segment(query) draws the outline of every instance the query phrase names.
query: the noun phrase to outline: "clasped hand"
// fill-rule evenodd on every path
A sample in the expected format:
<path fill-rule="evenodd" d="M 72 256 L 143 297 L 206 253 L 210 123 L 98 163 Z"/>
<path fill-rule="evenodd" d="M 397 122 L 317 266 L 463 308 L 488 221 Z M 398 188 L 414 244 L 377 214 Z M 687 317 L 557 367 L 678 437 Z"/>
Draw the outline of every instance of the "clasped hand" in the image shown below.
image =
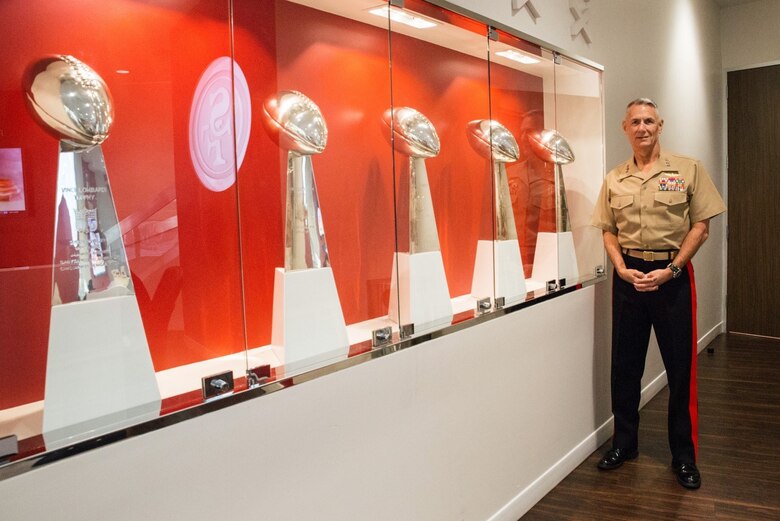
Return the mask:
<path fill-rule="evenodd" d="M 665 268 L 654 270 L 646 274 L 634 269 L 626 269 L 619 272 L 620 277 L 625 281 L 633 285 L 636 290 L 640 292 L 644 292 L 657 291 L 661 285 L 671 279 L 671 272 Z"/>

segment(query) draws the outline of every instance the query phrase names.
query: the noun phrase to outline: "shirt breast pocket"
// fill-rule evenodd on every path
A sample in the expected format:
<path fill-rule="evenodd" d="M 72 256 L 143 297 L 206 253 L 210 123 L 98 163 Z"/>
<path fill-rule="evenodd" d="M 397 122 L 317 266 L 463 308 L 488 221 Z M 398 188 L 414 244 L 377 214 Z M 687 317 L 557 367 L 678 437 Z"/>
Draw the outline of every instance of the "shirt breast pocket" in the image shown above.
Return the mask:
<path fill-rule="evenodd" d="M 659 192 L 654 195 L 656 205 L 661 211 L 666 222 L 661 223 L 667 225 L 670 229 L 675 229 L 682 224 L 687 215 L 688 204 L 687 193 L 683 192 L 673 192 Z"/>
<path fill-rule="evenodd" d="M 621 195 L 619 196 L 612 196 L 610 200 L 610 207 L 615 211 L 622 210 L 632 205 L 634 201 L 634 195 Z"/>

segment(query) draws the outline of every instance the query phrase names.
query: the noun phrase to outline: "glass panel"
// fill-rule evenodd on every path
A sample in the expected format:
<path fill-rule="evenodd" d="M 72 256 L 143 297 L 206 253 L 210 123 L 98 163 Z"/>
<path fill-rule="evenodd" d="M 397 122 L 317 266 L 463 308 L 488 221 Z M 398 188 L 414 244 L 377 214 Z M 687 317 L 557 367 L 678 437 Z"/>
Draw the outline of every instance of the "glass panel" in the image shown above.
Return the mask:
<path fill-rule="evenodd" d="M 248 81 L 254 124 L 239 182 L 240 190 L 242 238 L 250 364 L 271 365 L 272 376 L 287 376 L 370 350 L 372 330 L 391 324 L 387 320 L 395 237 L 393 206 L 393 177 L 391 149 L 382 132 L 382 114 L 390 104 L 387 16 L 375 16 L 367 10 L 377 6 L 376 0 L 327 1 L 323 0 L 258 2 L 234 1 L 235 56 Z"/>
<path fill-rule="evenodd" d="M 597 267 L 606 265 L 600 230 L 590 225 L 592 213 L 605 171 L 602 88 L 600 71 L 559 55 L 555 67 L 555 89 L 556 127 L 562 139 L 558 144 L 557 152 L 562 176 L 558 177 L 556 183 L 560 201 L 565 201 L 566 212 L 559 212 L 565 216 L 564 228 L 559 228 L 559 278 L 565 279 L 567 285 L 596 278 Z M 569 148 L 567 152 L 563 139 Z"/>
<path fill-rule="evenodd" d="M 69 444 L 203 402 L 205 390 L 213 397 L 371 351 L 374 330 L 412 325 L 416 335 L 472 318 L 480 300 L 511 305 L 548 292 L 548 281 L 585 282 L 605 260 L 599 232 L 588 224 L 604 171 L 601 72 L 501 32 L 489 41 L 486 26 L 421 0 L 405 0 L 403 10 L 378 0 L 227 0 L 78 2 L 74 1 L 8 0 L 0 4 L 0 18 L 13 21 L 1 38 L 9 52 L 0 57 L 0 122 L 0 339 L 0 436 L 17 435 L 22 457 Z"/>
<path fill-rule="evenodd" d="M 149 1 L 98 2 L 7 0 L 0 7 L 2 19 L 13 20 L 1 37 L 7 52 L 0 57 L 2 90 L 0 150 L 0 176 L 16 189 L 0 211 L 0 330 L 0 436 L 17 435 L 24 454 L 62 446 L 202 401 L 200 377 L 232 369 L 239 389 L 246 369 L 235 177 L 244 152 L 235 149 L 232 116 L 230 41 L 227 0 L 164 3 Z"/>
<path fill-rule="evenodd" d="M 415 333 L 430 331 L 473 316 L 477 299 L 493 299 L 493 196 L 490 151 L 476 141 L 471 129 L 490 117 L 486 26 L 421 1 L 407 1 L 403 11 L 393 9 L 391 16 L 391 35 L 393 90 L 392 118 L 386 117 L 388 127 L 392 127 L 395 158 L 398 228 L 397 262 L 399 266 L 400 316 L 392 318 L 403 324 L 413 324 Z"/>
<path fill-rule="evenodd" d="M 491 110 L 493 119 L 502 123 L 517 140 L 520 156 L 518 161 L 506 164 L 507 174 L 526 288 L 530 296 L 546 294 L 547 281 L 557 280 L 555 166 L 543 144 L 544 131 L 555 127 L 553 57 L 548 51 L 498 30 L 496 40 L 490 42 L 491 75 Z"/>

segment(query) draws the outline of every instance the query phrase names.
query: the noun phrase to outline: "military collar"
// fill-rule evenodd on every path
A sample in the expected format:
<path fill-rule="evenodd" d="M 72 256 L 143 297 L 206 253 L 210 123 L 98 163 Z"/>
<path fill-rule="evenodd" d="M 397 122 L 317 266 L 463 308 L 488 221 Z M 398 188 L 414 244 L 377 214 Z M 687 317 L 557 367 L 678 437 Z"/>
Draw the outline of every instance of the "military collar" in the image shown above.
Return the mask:
<path fill-rule="evenodd" d="M 646 181 L 654 177 L 663 171 L 667 171 L 672 168 L 672 159 L 670 155 L 665 153 L 662 151 L 658 158 L 653 165 L 651 172 L 646 179 L 635 163 L 633 156 L 620 167 L 619 180 L 622 180 L 630 176 L 635 176 Z"/>

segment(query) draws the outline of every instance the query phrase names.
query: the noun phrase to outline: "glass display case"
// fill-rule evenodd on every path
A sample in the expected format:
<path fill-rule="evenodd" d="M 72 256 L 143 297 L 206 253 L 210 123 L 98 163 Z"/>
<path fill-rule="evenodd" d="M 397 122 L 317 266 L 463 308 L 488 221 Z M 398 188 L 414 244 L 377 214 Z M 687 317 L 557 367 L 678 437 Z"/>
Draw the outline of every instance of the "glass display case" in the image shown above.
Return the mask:
<path fill-rule="evenodd" d="M 605 170 L 601 69 L 425 0 L 315 0 L 77 1 L 9 0 L 0 5 L 0 15 L 14 22 L 3 35 L 0 118 L 0 352 L 0 438 L 13 437 L 19 448 L 6 462 L 63 447 L 222 398 L 399 346 L 418 344 L 431 334 L 514 311 L 563 290 L 602 279 L 605 260 L 599 232 L 587 224 Z"/>

